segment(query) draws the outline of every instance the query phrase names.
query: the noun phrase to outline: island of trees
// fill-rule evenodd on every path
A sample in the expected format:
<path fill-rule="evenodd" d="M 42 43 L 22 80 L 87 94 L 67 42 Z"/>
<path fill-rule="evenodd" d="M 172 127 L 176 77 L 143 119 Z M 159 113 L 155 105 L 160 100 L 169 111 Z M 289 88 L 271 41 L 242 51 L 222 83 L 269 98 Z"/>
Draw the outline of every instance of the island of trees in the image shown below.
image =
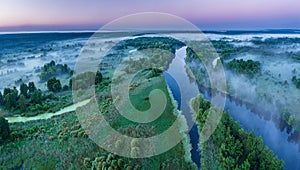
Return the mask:
<path fill-rule="evenodd" d="M 47 80 L 56 76 L 60 76 L 61 75 L 66 74 L 70 76 L 74 73 L 73 72 L 67 65 L 68 64 L 61 65 L 63 64 L 56 64 L 55 61 L 52 60 L 51 62 L 46 64 L 42 67 L 42 71 L 39 77 L 42 82 L 48 81 Z"/>
<path fill-rule="evenodd" d="M 260 62 L 251 60 L 248 60 L 246 61 L 242 59 L 234 59 L 228 63 L 227 66 L 235 72 L 243 74 L 250 77 L 253 77 L 255 74 L 260 73 L 261 69 L 261 65 Z"/>

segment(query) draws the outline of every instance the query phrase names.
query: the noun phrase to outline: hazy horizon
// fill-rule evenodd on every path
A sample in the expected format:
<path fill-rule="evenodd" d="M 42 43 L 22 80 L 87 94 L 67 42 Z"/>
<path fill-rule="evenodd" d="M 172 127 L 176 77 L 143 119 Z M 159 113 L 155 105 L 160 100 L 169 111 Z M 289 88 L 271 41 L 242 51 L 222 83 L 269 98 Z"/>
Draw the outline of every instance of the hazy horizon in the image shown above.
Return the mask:
<path fill-rule="evenodd" d="M 75 27 L 55 26 L 56 27 L 51 26 L 47 27 L 43 26 L 44 27 L 36 26 L 32 26 L 28 27 L 17 27 L 1 28 L 0 26 L 0 33 L 20 33 L 25 32 L 23 33 L 38 32 L 94 32 L 99 31 L 103 27 L 101 26 L 97 27 L 95 26 L 85 27 L 81 27 L 73 26 Z M 218 28 L 209 28 L 200 30 L 206 32 L 224 32 L 231 31 L 236 32 L 234 31 L 249 32 L 269 32 L 282 33 L 280 32 L 287 33 L 300 33 L 300 28 L 228 28 L 224 29 Z M 114 31 L 112 30 L 102 30 L 103 31 Z M 183 31 L 190 31 L 188 30 L 180 30 Z M 168 30 L 171 31 L 177 31 L 175 30 Z M 159 31 L 164 31 L 162 30 L 156 30 Z M 116 30 L 119 31 L 123 31 L 121 30 Z"/>
<path fill-rule="evenodd" d="M 114 0 L 108 1 L 102 1 L 92 0 L 88 2 L 81 0 L 68 1 L 48 0 L 41 1 L 37 0 L 28 0 L 24 1 L 10 0 L 2 0 L 0 8 L 0 31 L 26 31 L 71 30 L 98 30 L 104 25 L 114 20 L 127 15 L 143 12 L 159 12 L 171 14 L 185 19 L 197 26 L 201 30 L 250 30 L 273 29 L 300 29 L 300 19 L 299 21 L 300 12 L 298 9 L 300 2 L 296 0 L 288 0 L 284 1 L 276 0 L 262 0 L 244 1 L 232 0 L 224 1 L 192 0 L 188 2 L 182 1 L 175 2 L 171 0 L 160 1 L 156 0 L 152 1 L 137 1 L 139 0 L 127 1 Z"/>

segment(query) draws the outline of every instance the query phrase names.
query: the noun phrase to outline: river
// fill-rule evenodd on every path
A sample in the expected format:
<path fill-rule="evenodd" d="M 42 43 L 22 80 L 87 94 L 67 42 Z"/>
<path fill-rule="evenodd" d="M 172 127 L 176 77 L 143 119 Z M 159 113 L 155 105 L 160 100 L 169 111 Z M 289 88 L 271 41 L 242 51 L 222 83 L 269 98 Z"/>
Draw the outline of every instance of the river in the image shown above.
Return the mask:
<path fill-rule="evenodd" d="M 200 168 L 200 153 L 198 149 L 199 137 L 197 123 L 196 125 L 191 111 L 189 102 L 192 98 L 196 97 L 199 93 L 198 87 L 195 82 L 190 81 L 189 76 L 185 70 L 185 66 L 186 46 L 176 51 L 175 57 L 170 64 L 168 68 L 164 73 L 165 80 L 169 87 L 175 100 L 177 101 L 178 105 L 178 109 L 181 110 L 187 121 L 188 126 L 190 130 L 188 133 L 192 147 L 191 154 L 193 162 Z"/>
<path fill-rule="evenodd" d="M 300 153 L 297 144 L 288 141 L 289 135 L 286 130 L 281 131 L 280 129 L 276 127 L 272 119 L 266 120 L 259 116 L 255 113 L 246 107 L 246 104 L 236 102 L 228 99 L 229 97 L 227 98 L 224 110 L 229 111 L 231 116 L 235 121 L 239 121 L 242 128 L 248 132 L 253 131 L 256 136 L 261 136 L 264 142 L 264 144 L 270 148 L 278 158 L 284 160 L 285 164 L 285 169 L 294 169 L 292 170 L 300 169 Z M 198 149 L 199 138 L 198 127 L 194 122 L 193 117 L 191 111 L 189 107 L 189 103 L 190 99 L 196 96 L 200 93 L 204 96 L 205 99 L 210 100 L 211 96 L 209 92 L 203 88 L 198 88 L 195 82 L 191 81 L 186 71 L 185 67 L 186 47 L 184 47 L 177 50 L 175 54 L 175 57 L 169 66 L 168 70 L 164 72 L 165 78 L 166 81 L 173 94 L 174 99 L 178 102 L 178 109 L 182 111 L 187 120 L 190 129 L 191 129 L 188 133 L 190 137 L 190 141 L 192 146 L 191 155 L 194 162 L 200 167 L 200 152 Z M 220 93 L 215 95 L 221 95 Z"/>
<path fill-rule="evenodd" d="M 227 99 L 226 101 L 225 110 L 230 111 L 230 114 L 234 120 L 239 121 L 242 128 L 246 130 L 247 132 L 254 131 L 255 135 L 263 137 L 264 144 L 270 148 L 275 154 L 277 156 L 285 161 L 285 169 L 300 169 L 300 153 L 297 144 L 288 141 L 289 134 L 285 130 L 283 131 L 277 128 L 272 120 L 265 120 L 246 107 L 246 105 L 232 101 Z M 174 97 L 178 104 L 178 109 L 182 111 L 187 120 L 190 131 L 188 133 L 192 148 L 191 153 L 192 159 L 199 168 L 200 166 L 200 152 L 198 148 L 199 138 L 198 128 L 194 121 L 189 105 L 189 101 L 200 93 L 208 100 L 211 98 L 210 93 L 203 88 L 199 89 L 196 83 L 189 78 L 185 68 L 186 46 L 176 51 L 175 57 L 164 74 L 165 79 Z M 52 117 L 76 110 L 76 108 L 87 104 L 90 100 L 88 99 L 74 104 L 54 113 L 46 113 L 31 117 L 24 117 L 20 116 L 12 117 L 6 117 L 9 123 L 22 122 L 26 122 L 35 120 L 48 119 Z"/>

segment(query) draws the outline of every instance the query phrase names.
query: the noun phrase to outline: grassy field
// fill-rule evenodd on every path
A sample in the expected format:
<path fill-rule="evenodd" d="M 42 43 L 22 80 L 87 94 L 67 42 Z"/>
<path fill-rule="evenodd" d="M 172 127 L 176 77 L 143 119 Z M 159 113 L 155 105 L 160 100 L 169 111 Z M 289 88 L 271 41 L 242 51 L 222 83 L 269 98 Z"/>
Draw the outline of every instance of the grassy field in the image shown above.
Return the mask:
<path fill-rule="evenodd" d="M 12 131 L 10 140 L 0 146 L 0 169 L 10 169 L 19 166 L 23 159 L 26 169 L 92 169 L 93 167 L 97 169 L 163 169 L 195 169 L 195 166 L 187 156 L 189 152 L 184 145 L 187 145 L 188 140 L 184 140 L 168 151 L 162 154 L 148 158 L 138 159 L 134 159 L 122 157 L 111 154 L 98 146 L 87 135 L 79 122 L 78 118 L 74 112 L 70 112 L 48 120 L 33 121 L 26 123 L 16 123 L 9 125 Z M 153 77 L 147 78 L 147 71 L 144 71 L 131 83 L 139 83 L 139 86 L 131 89 L 130 94 L 133 103 L 139 110 L 145 110 L 149 108 L 149 102 L 145 99 L 153 89 L 159 88 L 167 95 L 167 107 L 161 116 L 156 120 L 148 124 L 136 124 L 119 115 L 113 105 L 110 93 L 110 86 L 96 88 L 99 95 L 97 97 L 99 105 L 99 109 L 105 110 L 104 115 L 108 122 L 118 131 L 129 136 L 140 137 L 152 136 L 160 133 L 169 128 L 175 120 L 174 110 L 175 110 L 162 74 Z"/>

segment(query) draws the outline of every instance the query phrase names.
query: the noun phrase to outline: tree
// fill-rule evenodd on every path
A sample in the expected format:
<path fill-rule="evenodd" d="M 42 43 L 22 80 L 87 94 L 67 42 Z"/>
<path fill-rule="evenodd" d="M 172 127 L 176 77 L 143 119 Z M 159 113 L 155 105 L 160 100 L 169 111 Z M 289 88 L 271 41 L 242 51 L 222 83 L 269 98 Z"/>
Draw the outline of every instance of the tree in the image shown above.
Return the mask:
<path fill-rule="evenodd" d="M 40 104 L 42 99 L 42 95 L 40 91 L 41 90 L 35 90 L 32 94 L 30 98 L 31 103 L 36 104 Z"/>
<path fill-rule="evenodd" d="M 5 118 L 1 117 L 0 118 L 0 144 L 2 143 L 9 138 L 10 134 L 10 131 L 8 122 Z"/>
<path fill-rule="evenodd" d="M 30 94 L 34 92 L 36 89 L 34 82 L 29 82 L 28 87 L 28 89 Z"/>
<path fill-rule="evenodd" d="M 56 92 L 60 91 L 62 89 L 61 85 L 60 80 L 59 80 L 54 77 L 52 78 L 50 78 L 47 82 L 47 87 L 49 91 Z"/>
<path fill-rule="evenodd" d="M 17 104 L 16 99 L 17 101 L 15 93 L 10 93 L 5 96 L 4 101 L 6 109 L 11 109 L 16 106 L 16 102 Z"/>
<path fill-rule="evenodd" d="M 22 112 L 26 111 L 26 100 L 24 95 L 22 94 L 21 93 L 19 100 L 19 106 Z"/>
<path fill-rule="evenodd" d="M 297 80 L 296 76 L 293 76 L 292 78 L 292 82 L 294 82 L 294 84 Z"/>
<path fill-rule="evenodd" d="M 19 93 L 16 87 L 13 87 L 13 89 L 12 94 L 13 92 L 17 99 L 18 96 L 18 92 Z"/>
<path fill-rule="evenodd" d="M 62 89 L 64 90 L 62 91 L 68 91 L 69 90 L 69 86 L 68 85 L 64 85 Z"/>
<path fill-rule="evenodd" d="M 300 88 L 300 80 L 298 80 L 296 84 L 296 86 L 299 90 Z"/>
<path fill-rule="evenodd" d="M 256 137 L 253 131 L 249 133 L 245 132 L 240 126 L 238 122 L 233 121 L 229 113 L 223 111 L 222 118 L 214 132 L 211 137 L 208 141 L 201 144 L 203 149 L 201 155 L 201 159 L 211 162 L 214 162 L 214 164 L 208 166 L 217 166 L 221 169 L 251 169 L 271 169 L 284 169 L 284 162 L 275 157 L 273 152 L 265 146 L 261 137 Z M 204 100 L 201 95 L 192 101 L 192 109 L 194 113 L 198 113 L 196 120 L 201 130 L 207 117 L 207 112 L 210 110 L 214 110 L 215 107 L 209 108 L 210 102 Z M 211 141 L 216 149 L 217 153 L 211 157 L 207 156 L 209 152 L 205 148 L 211 144 Z M 295 120 L 290 115 L 286 114 L 287 118 L 289 118 L 291 123 Z M 206 169 L 214 169 L 209 167 Z"/>
<path fill-rule="evenodd" d="M 3 96 L 4 98 L 7 94 L 11 93 L 11 89 L 9 88 L 4 88 Z"/>
<path fill-rule="evenodd" d="M 69 78 L 69 85 L 70 89 L 72 89 L 73 79 L 72 77 L 70 80 Z"/>
<path fill-rule="evenodd" d="M 98 84 L 102 82 L 102 74 L 98 71 L 97 70 L 95 80 L 95 84 Z"/>
<path fill-rule="evenodd" d="M 52 60 L 49 64 L 50 67 L 52 67 L 56 65 L 55 61 Z"/>
<path fill-rule="evenodd" d="M 3 105 L 4 101 L 3 96 L 0 90 L 0 105 Z"/>
<path fill-rule="evenodd" d="M 23 97 L 28 97 L 28 90 L 29 90 L 28 86 L 24 83 L 23 82 L 20 86 L 20 94 L 23 95 L 25 96 Z"/>

